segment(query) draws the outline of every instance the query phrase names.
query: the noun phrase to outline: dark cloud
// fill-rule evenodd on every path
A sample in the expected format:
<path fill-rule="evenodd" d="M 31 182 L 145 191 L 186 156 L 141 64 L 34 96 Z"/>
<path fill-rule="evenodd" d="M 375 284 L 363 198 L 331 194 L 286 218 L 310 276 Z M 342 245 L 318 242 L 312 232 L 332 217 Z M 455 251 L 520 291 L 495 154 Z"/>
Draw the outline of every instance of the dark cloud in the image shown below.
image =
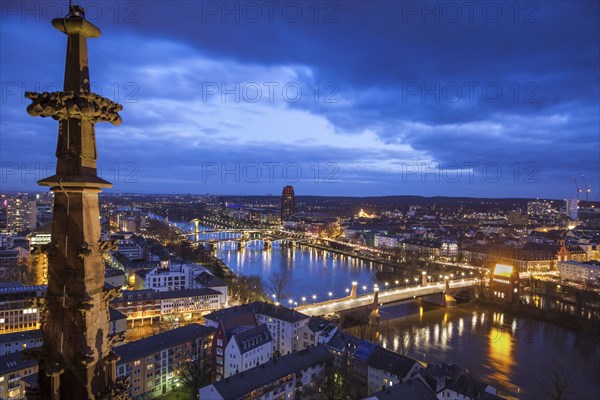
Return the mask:
<path fill-rule="evenodd" d="M 274 162 L 299 164 L 305 176 L 294 184 L 307 193 L 356 195 L 409 193 L 435 195 L 455 195 L 561 197 L 572 195 L 570 176 L 585 174 L 589 182 L 600 190 L 599 159 L 600 5 L 589 1 L 515 2 L 472 2 L 472 9 L 460 2 L 274 2 L 271 10 L 264 3 L 230 2 L 149 1 L 90 4 L 87 15 L 103 29 L 103 37 L 90 42 L 91 73 L 98 92 L 125 104 L 122 128 L 98 126 L 99 153 L 106 170 L 135 164 L 138 180 L 129 191 L 260 193 L 277 192 L 286 179 L 198 182 L 203 163 L 251 165 Z M 61 85 L 65 38 L 48 24 L 55 10 L 41 2 L 23 2 L 15 9 L 2 9 L 2 96 L 0 152 L 4 166 L 52 162 L 57 125 L 49 120 L 33 119 L 26 115 L 23 91 L 46 89 Z M 247 88 L 254 83 L 262 87 L 262 98 L 255 104 L 242 95 L 242 100 L 205 95 L 210 84 Z M 266 98 L 265 82 L 277 83 L 278 89 L 291 82 L 302 88 L 302 97 L 293 102 L 280 96 L 272 102 Z M 324 184 L 313 176 L 312 164 L 335 163 L 337 182 Z M 479 181 L 449 179 L 452 170 L 467 163 L 477 163 Z M 480 168 L 501 168 L 502 178 L 495 181 Z M 2 185 L 25 187 L 29 182 L 5 180 Z M 425 172 L 438 168 L 439 182 Z M 536 182 L 523 181 L 535 169 Z M 27 7 L 40 10 L 38 15 L 22 12 Z M 121 191 L 123 170 L 116 188 Z"/>

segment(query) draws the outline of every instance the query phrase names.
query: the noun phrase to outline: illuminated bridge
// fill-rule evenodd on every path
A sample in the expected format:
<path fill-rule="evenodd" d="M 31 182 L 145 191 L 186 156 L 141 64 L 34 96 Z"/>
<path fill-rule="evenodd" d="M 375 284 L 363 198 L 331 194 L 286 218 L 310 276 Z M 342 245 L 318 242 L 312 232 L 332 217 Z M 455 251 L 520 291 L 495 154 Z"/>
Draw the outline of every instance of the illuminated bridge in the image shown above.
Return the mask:
<path fill-rule="evenodd" d="M 472 289 L 480 285 L 480 280 L 475 278 L 470 279 L 466 279 L 422 285 L 391 289 L 383 291 L 378 291 L 360 296 L 356 294 L 356 285 L 353 283 L 352 293 L 346 297 L 313 304 L 300 305 L 294 309 L 311 316 L 339 314 L 356 309 L 380 305 L 415 298 L 425 298 L 424 300 L 443 306 L 454 300 L 450 294 Z M 375 299 L 378 304 L 373 304 Z"/>

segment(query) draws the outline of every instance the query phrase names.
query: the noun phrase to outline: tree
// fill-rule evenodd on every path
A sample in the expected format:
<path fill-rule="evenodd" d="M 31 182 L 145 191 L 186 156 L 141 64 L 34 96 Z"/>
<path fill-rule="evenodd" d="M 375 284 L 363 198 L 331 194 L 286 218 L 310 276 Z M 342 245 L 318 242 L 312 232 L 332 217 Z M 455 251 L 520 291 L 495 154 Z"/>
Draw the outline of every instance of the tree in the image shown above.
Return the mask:
<path fill-rule="evenodd" d="M 551 363 L 543 362 L 544 367 L 540 376 L 534 375 L 545 398 L 553 400 L 568 400 L 574 393 L 574 372 L 566 368 L 569 368 L 556 359 Z"/>
<path fill-rule="evenodd" d="M 287 287 L 289 283 L 288 276 L 277 272 L 275 272 L 270 275 L 265 284 L 266 288 L 270 293 L 274 294 L 277 301 L 281 302 L 289 297 L 289 295 L 287 292 Z"/>
<path fill-rule="evenodd" d="M 256 301 L 263 301 L 267 299 L 264 288 L 262 278 L 257 275 L 239 275 L 231 277 L 227 282 L 228 286 L 228 292 L 230 297 L 236 300 L 239 304 L 244 304 Z"/>
<path fill-rule="evenodd" d="M 192 394 L 194 399 L 198 398 L 200 388 L 210 383 L 211 379 L 210 354 L 210 347 L 208 343 L 205 339 L 199 339 L 198 341 L 194 341 L 185 345 L 181 351 L 181 357 L 183 361 L 177 370 L 177 374 L 181 382 L 184 389 L 188 392 Z"/>
<path fill-rule="evenodd" d="M 303 388 L 303 398 L 306 398 L 322 400 L 347 400 L 358 397 L 354 395 L 352 388 L 352 382 L 347 365 L 341 367 L 337 367 L 331 362 L 326 365 L 326 366 L 322 376 L 310 384 Z"/>

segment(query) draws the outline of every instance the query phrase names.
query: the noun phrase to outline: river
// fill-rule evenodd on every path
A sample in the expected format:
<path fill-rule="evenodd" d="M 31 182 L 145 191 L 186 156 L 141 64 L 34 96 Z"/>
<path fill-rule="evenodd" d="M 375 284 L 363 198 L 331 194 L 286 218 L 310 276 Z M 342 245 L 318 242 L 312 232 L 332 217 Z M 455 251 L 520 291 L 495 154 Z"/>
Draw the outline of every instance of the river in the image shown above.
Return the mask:
<path fill-rule="evenodd" d="M 550 374 L 559 366 L 565 374 L 572 376 L 573 392 L 567 399 L 600 399 L 600 343 L 598 335 L 589 334 L 548 323 L 514 315 L 470 303 L 450 310 L 414 300 L 381 307 L 382 321 L 378 328 L 363 330 L 365 337 L 397 352 L 407 347 L 407 356 L 427 362 L 453 362 L 469 370 L 473 376 L 496 387 L 501 394 L 532 400 L 548 398 L 543 389 L 550 386 Z M 219 245 L 218 255 L 236 274 L 259 275 L 265 279 L 274 272 L 279 272 L 288 278 L 288 292 L 299 303 L 304 296 L 309 303 L 315 294 L 317 301 L 327 299 L 330 291 L 333 297 L 343 297 L 353 281 L 357 281 L 360 294 L 365 286 L 369 291 L 376 281 L 377 266 L 372 263 L 305 246 L 296 247 L 276 246 L 267 251 L 251 247 L 240 250 L 233 243 Z M 351 332 L 360 337 L 361 328 L 352 328 Z"/>
<path fill-rule="evenodd" d="M 382 320 L 378 329 L 364 330 L 365 338 L 373 340 L 394 351 L 408 350 L 405 355 L 427 362 L 453 362 L 467 369 L 476 377 L 494 386 L 506 394 L 521 398 L 534 400 L 546 398 L 543 388 L 549 386 L 550 374 L 560 365 L 564 373 L 571 375 L 573 380 L 573 393 L 567 399 L 598 399 L 600 392 L 600 343 L 598 336 L 581 332 L 544 322 L 516 316 L 469 303 L 450 310 L 427 304 L 416 299 L 380 308 Z M 352 328 L 351 333 L 360 336 L 361 328 Z"/>
<path fill-rule="evenodd" d="M 523 399 L 535 400 L 545 398 L 542 387 L 548 386 L 549 374 L 559 364 L 567 374 L 572 374 L 574 394 L 568 399 L 597 399 L 600 392 L 600 342 L 597 335 L 588 334 L 543 322 L 521 317 L 472 304 L 463 304 L 454 309 L 444 309 L 414 300 L 381 308 L 383 321 L 371 339 L 396 352 L 405 346 L 409 349 L 407 355 L 426 362 L 454 362 L 470 371 L 476 377 L 496 387 L 504 393 Z M 375 281 L 376 266 L 371 263 L 304 246 L 293 249 L 285 246 L 266 251 L 255 249 L 235 250 L 233 246 L 221 245 L 218 255 L 236 274 L 256 274 L 266 278 L 275 271 L 288 277 L 288 288 L 291 296 L 299 302 L 303 296 L 310 302 L 314 293 L 317 297 L 317 301 L 327 299 L 330 291 L 334 297 L 342 297 L 353 281 L 357 281 L 360 293 L 364 284 L 370 289 Z M 354 328 L 351 332 L 360 337 L 360 329 Z"/>
<path fill-rule="evenodd" d="M 372 290 L 378 265 L 370 262 L 306 246 L 299 246 L 294 249 L 288 246 L 275 246 L 270 250 L 266 251 L 254 248 L 248 248 L 241 250 L 232 250 L 226 245 L 221 245 L 218 255 L 236 274 L 253 275 L 260 275 L 266 280 L 272 274 L 277 272 L 288 278 L 287 290 L 292 298 L 300 302 L 303 297 L 312 301 L 312 295 L 317 296 L 316 301 L 326 300 L 331 292 L 333 298 L 345 296 L 353 281 L 358 282 L 359 293 L 363 291 L 362 287 L 367 286 L 368 290 Z"/>

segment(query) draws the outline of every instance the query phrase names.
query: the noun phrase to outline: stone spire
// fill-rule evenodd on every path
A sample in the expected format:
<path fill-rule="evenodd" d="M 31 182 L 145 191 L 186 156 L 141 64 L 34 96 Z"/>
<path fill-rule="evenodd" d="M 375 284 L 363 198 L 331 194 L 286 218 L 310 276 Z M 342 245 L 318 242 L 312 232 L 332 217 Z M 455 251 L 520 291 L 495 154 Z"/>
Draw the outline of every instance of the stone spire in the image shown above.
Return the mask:
<path fill-rule="evenodd" d="M 117 125 L 121 122 L 118 112 L 122 106 L 91 92 L 88 66 L 87 39 L 100 37 L 100 30 L 85 19 L 84 9 L 73 5 L 65 18 L 54 19 L 51 25 L 68 36 L 63 92 L 41 93 L 26 92 L 25 96 L 33 101 L 26 109 L 31 116 L 51 117 L 59 122 L 56 175 L 38 181 L 38 185 L 49 186 L 55 196 L 51 243 L 45 249 L 48 256 L 48 294 L 43 303 L 43 346 L 35 355 L 40 362 L 38 397 L 44 399 L 85 399 L 120 398 L 115 376 L 116 356 L 113 352 L 109 334 L 109 301 L 119 293 L 115 290 L 106 290 L 102 254 L 110 248 L 110 244 L 100 242 L 100 229 L 98 195 L 102 188 L 112 187 L 110 183 L 98 177 L 96 171 L 97 157 L 94 126 L 96 122 L 107 121 Z"/>

